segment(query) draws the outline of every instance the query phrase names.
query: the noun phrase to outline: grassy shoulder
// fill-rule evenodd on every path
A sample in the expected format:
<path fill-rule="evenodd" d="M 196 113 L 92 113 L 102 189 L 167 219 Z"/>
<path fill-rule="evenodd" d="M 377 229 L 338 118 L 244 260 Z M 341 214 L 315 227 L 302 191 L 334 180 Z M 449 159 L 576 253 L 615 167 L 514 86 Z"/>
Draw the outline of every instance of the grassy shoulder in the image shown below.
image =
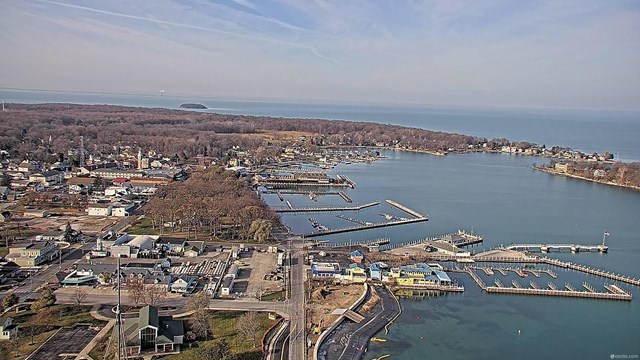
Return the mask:
<path fill-rule="evenodd" d="M 261 344 L 261 340 L 263 335 L 275 321 L 269 319 L 267 313 L 257 313 L 258 325 L 256 335 L 256 346 L 254 346 L 253 341 L 242 335 L 237 329 L 237 325 L 240 318 L 244 313 L 239 311 L 213 311 L 208 313 L 209 327 L 211 329 L 213 339 L 196 341 L 191 344 L 191 348 L 188 344 L 183 345 L 182 352 L 179 354 L 162 357 L 166 360 L 188 360 L 193 359 L 196 347 L 210 347 L 223 340 L 229 344 L 232 356 L 231 359 L 238 360 L 257 360 L 262 359 Z M 190 327 L 187 321 L 186 328 Z"/>
<path fill-rule="evenodd" d="M 50 315 L 46 320 L 46 324 L 38 324 L 34 329 L 33 343 L 32 341 L 31 330 L 36 313 L 31 311 L 18 314 L 12 313 L 7 313 L 3 315 L 14 318 L 14 323 L 18 325 L 19 332 L 16 357 L 16 344 L 9 340 L 0 340 L 0 360 L 12 360 L 23 359 L 34 351 L 40 346 L 61 327 L 70 326 L 80 323 L 91 324 L 95 326 L 104 326 L 106 322 L 93 318 L 90 314 L 91 306 L 59 305 L 54 305 L 38 311 L 46 310 Z"/>

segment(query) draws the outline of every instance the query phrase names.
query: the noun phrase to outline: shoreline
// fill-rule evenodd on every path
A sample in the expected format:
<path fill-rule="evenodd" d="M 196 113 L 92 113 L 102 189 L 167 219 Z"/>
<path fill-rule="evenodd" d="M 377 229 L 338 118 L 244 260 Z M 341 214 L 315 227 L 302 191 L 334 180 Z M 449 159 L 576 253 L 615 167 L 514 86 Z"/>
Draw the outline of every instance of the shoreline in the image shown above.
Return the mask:
<path fill-rule="evenodd" d="M 594 179 L 578 175 L 567 173 L 559 172 L 552 169 L 540 166 L 532 166 L 532 169 L 544 172 L 553 175 L 562 176 L 587 181 L 604 185 L 614 186 L 633 190 L 640 191 L 640 186 L 628 185 Z"/>

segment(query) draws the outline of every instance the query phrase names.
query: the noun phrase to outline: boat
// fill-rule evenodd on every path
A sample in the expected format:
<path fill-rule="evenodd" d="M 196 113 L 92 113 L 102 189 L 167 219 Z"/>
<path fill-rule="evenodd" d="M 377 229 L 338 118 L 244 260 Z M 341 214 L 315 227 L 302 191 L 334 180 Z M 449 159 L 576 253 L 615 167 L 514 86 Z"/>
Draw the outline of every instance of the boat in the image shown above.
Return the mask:
<path fill-rule="evenodd" d="M 385 342 L 388 340 L 379 338 L 373 337 L 372 337 L 371 340 L 373 342 Z"/>

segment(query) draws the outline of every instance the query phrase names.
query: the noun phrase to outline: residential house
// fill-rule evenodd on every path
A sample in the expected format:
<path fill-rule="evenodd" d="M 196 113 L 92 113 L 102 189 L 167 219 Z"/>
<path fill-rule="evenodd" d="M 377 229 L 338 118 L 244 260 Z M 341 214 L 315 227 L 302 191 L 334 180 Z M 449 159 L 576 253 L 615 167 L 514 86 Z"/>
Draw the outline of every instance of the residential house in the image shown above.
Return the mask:
<path fill-rule="evenodd" d="M 160 236 L 157 240 L 155 246 L 169 253 L 174 254 L 180 254 L 184 251 L 187 240 L 184 238 L 165 236 Z"/>
<path fill-rule="evenodd" d="M 61 183 L 64 178 L 64 173 L 60 171 L 55 170 L 51 170 L 41 173 L 33 174 L 29 176 L 29 181 L 35 183 L 39 183 L 46 187 L 52 186 Z"/>
<path fill-rule="evenodd" d="M 4 318 L 0 318 L 0 339 L 8 340 L 16 336 L 18 328 L 16 324 L 13 323 L 13 319 L 10 317 L 6 317 Z"/>
<path fill-rule="evenodd" d="M 33 171 L 35 171 L 37 168 L 38 167 L 36 163 L 30 162 L 29 160 L 25 160 L 19 164 L 18 167 L 18 171 L 23 173 L 27 173 Z"/>
<path fill-rule="evenodd" d="M 365 271 L 365 267 L 359 263 L 351 263 L 345 270 L 345 274 L 341 276 L 341 279 L 355 283 L 362 283 L 366 282 L 367 278 Z"/>
<path fill-rule="evenodd" d="M 159 316 L 158 308 L 151 306 L 146 306 L 141 309 L 137 318 L 127 318 L 123 320 L 123 327 L 125 336 L 126 352 L 131 355 L 138 355 L 143 352 L 147 352 L 158 353 L 179 351 L 184 337 L 184 326 L 182 320 L 175 320 L 170 316 Z"/>
<path fill-rule="evenodd" d="M 364 259 L 364 254 L 358 250 L 355 250 L 350 253 L 350 260 L 351 260 L 356 263 L 362 263 Z"/>
<path fill-rule="evenodd" d="M 74 194 L 83 194 L 87 193 L 92 190 L 95 182 L 95 178 L 81 177 L 73 177 L 67 180 L 67 184 L 69 187 L 69 193 Z"/>
<path fill-rule="evenodd" d="M 97 203 L 95 204 L 89 204 L 87 207 L 87 214 L 91 216 L 111 216 L 112 214 L 112 204 L 108 203 Z"/>
<path fill-rule="evenodd" d="M 196 257 L 200 255 L 204 250 L 205 244 L 204 246 L 204 241 L 187 241 L 189 242 L 185 242 L 184 247 L 183 256 L 188 257 Z"/>
<path fill-rule="evenodd" d="M 9 249 L 9 254 L 5 257 L 9 260 L 14 262 L 22 267 L 31 267 L 38 266 L 45 262 L 50 261 L 56 258 L 60 255 L 60 251 L 54 242 L 47 241 L 43 241 L 41 242 L 26 243 L 20 244 L 16 244 Z"/>
<path fill-rule="evenodd" d="M 7 211 L 0 211 L 0 223 L 3 223 L 9 220 L 12 216 L 11 212 Z"/>
<path fill-rule="evenodd" d="M 124 217 L 129 216 L 135 205 L 131 204 L 117 203 L 113 203 L 112 206 L 111 216 L 120 217 Z"/>
<path fill-rule="evenodd" d="M 0 200 L 7 200 L 9 195 L 10 191 L 9 187 L 5 186 L 0 186 Z"/>
<path fill-rule="evenodd" d="M 2 260 L 4 261 L 0 261 L 0 284 L 3 284 L 15 277 L 20 273 L 20 266 L 14 262 L 10 261 L 6 261 Z"/>
<path fill-rule="evenodd" d="M 170 284 L 170 292 L 181 293 L 190 293 L 194 291 L 198 283 L 198 279 L 196 276 L 192 276 L 182 275 Z"/>
<path fill-rule="evenodd" d="M 382 280 L 382 271 L 378 264 L 377 263 L 373 263 L 369 265 L 369 270 L 370 278 L 373 280 L 378 280 L 378 281 Z"/>

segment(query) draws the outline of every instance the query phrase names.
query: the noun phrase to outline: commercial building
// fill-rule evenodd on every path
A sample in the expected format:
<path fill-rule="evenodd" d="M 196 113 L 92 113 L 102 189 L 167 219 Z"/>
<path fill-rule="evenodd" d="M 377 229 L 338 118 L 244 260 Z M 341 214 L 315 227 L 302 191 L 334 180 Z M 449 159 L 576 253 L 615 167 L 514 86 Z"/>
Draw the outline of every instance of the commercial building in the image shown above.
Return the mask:
<path fill-rule="evenodd" d="M 158 308 L 151 306 L 146 306 L 141 309 L 137 318 L 127 318 L 123 320 L 126 348 L 127 353 L 131 355 L 138 355 L 146 351 L 154 353 L 174 352 L 179 351 L 184 339 L 184 326 L 182 320 L 175 320 L 170 316 L 159 316 Z"/>
<path fill-rule="evenodd" d="M 10 247 L 8 256 L 6 255 L 7 260 L 12 261 L 22 267 L 31 267 L 38 266 L 48 261 L 55 259 L 60 255 L 60 251 L 54 242 L 46 241 L 41 241 L 39 242 L 26 243 L 20 244 L 16 244 L 12 247 Z"/>

